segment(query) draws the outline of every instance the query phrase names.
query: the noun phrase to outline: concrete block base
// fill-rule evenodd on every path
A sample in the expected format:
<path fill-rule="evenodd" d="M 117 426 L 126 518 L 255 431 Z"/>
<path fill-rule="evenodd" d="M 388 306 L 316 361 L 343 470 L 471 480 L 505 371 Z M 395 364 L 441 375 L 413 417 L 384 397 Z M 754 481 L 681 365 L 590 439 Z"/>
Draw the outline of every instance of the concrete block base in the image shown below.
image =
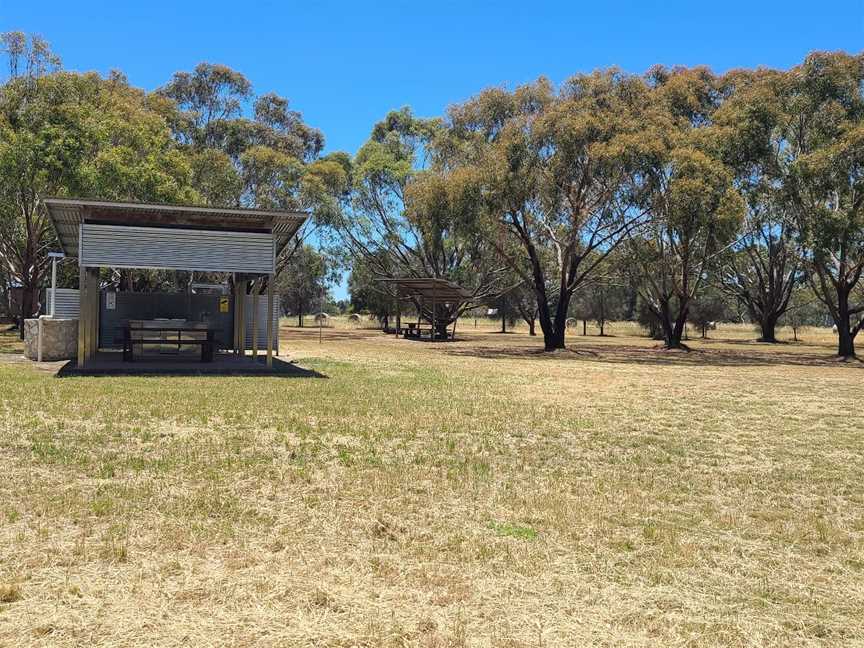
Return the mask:
<path fill-rule="evenodd" d="M 41 323 L 41 361 L 53 361 L 71 359 L 77 357 L 78 333 L 78 319 L 53 319 L 45 315 L 37 319 L 25 319 L 24 328 L 25 357 L 34 361 L 39 359 L 40 321 Z"/>

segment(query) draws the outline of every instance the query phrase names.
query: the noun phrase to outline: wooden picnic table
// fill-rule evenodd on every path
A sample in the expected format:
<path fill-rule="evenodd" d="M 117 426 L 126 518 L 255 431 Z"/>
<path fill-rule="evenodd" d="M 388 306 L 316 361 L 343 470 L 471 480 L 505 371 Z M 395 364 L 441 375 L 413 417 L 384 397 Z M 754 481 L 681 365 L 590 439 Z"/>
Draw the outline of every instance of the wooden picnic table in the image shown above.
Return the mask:
<path fill-rule="evenodd" d="M 215 333 L 221 329 L 184 324 L 174 325 L 166 323 L 150 323 L 135 325 L 128 324 L 124 327 L 123 344 L 123 361 L 134 362 L 134 346 L 139 345 L 176 345 L 179 353 L 182 346 L 201 346 L 201 362 L 212 362 L 215 348 Z M 183 338 L 183 333 L 204 333 L 206 338 Z M 176 339 L 163 336 L 162 333 L 177 333 Z M 159 337 L 145 337 L 144 333 L 159 334 Z M 142 337 L 133 337 L 133 333 L 142 333 Z"/>
<path fill-rule="evenodd" d="M 406 337 L 420 339 L 424 332 L 428 332 L 430 339 L 432 339 L 432 325 L 425 322 L 420 322 L 416 323 L 408 323 L 402 326 L 402 334 Z M 446 323 L 437 323 L 436 330 L 435 339 L 448 339 L 449 335 L 448 327 Z"/>

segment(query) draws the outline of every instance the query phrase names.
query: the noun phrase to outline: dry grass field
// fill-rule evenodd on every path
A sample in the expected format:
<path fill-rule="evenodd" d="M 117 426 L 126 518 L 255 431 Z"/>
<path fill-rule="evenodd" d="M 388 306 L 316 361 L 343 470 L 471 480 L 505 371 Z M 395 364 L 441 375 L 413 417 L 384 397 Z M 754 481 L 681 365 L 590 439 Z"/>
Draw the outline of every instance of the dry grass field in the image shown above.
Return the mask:
<path fill-rule="evenodd" d="M 0 347 L 0 646 L 416 646 L 420 647 L 685 646 L 864 646 L 864 364 L 833 362 L 831 331 L 804 330 L 802 344 L 761 345 L 747 327 L 723 326 L 689 353 L 665 352 L 624 323 L 608 327 L 614 337 L 571 336 L 569 350 L 545 355 L 523 331 L 503 336 L 468 319 L 460 325 L 460 342 L 433 345 L 402 340 L 340 322 L 322 331 L 282 326 L 282 352 L 322 378 L 135 377 L 111 378 L 54 377 L 55 365 L 37 366 L 19 359 L 20 347 L 6 334 Z"/>

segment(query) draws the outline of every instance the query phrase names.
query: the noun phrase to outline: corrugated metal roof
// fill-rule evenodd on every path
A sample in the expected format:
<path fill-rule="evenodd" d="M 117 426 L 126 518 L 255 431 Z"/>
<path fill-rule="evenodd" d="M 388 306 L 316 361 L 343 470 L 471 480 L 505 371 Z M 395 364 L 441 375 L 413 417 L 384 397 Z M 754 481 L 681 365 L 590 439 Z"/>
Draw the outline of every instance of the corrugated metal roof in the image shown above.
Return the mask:
<path fill-rule="evenodd" d="M 194 227 L 204 229 L 235 231 L 264 230 L 274 233 L 277 256 L 308 217 L 309 213 L 274 210 L 219 208 L 81 199 L 49 198 L 44 201 L 64 252 L 69 257 L 79 257 L 79 225 L 86 220 L 122 225 L 165 227 Z"/>
<path fill-rule="evenodd" d="M 404 278 L 380 279 L 379 281 L 396 285 L 401 295 L 416 296 L 429 300 L 433 298 L 441 302 L 455 302 L 459 303 L 471 300 L 474 296 L 469 290 L 453 282 L 442 278 L 427 277 L 425 278 Z"/>

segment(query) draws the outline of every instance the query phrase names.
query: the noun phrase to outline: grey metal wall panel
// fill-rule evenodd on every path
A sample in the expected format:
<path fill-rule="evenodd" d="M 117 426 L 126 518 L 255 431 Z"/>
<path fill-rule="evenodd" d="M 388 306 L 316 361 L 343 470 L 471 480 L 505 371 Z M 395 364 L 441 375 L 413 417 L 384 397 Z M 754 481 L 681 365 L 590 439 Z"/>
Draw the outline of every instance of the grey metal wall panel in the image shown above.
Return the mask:
<path fill-rule="evenodd" d="M 151 293 L 117 292 L 114 301 L 114 309 L 107 309 L 107 291 L 101 291 L 100 300 L 99 341 L 102 348 L 122 348 L 123 328 L 128 320 L 179 319 L 207 322 L 217 329 L 215 336 L 219 348 L 230 348 L 233 337 L 232 299 L 228 297 L 229 301 L 227 312 L 219 312 L 219 296 L 181 293 Z"/>
<path fill-rule="evenodd" d="M 264 274 L 273 272 L 274 266 L 273 234 L 267 233 L 121 226 L 84 223 L 82 227 L 81 250 L 81 264 L 87 266 L 170 269 L 221 272 L 238 272 Z"/>
<path fill-rule="evenodd" d="M 58 288 L 55 306 L 55 312 L 54 317 L 58 319 L 77 319 L 79 316 L 80 298 L 78 289 L 66 289 Z M 46 298 L 44 302 L 43 309 L 45 314 L 50 313 L 51 288 L 46 289 Z"/>
<path fill-rule="evenodd" d="M 258 301 L 258 312 L 256 320 L 256 327 L 258 330 L 258 350 L 266 352 L 267 316 L 267 298 L 266 294 L 260 294 Z M 247 350 L 251 350 L 252 346 L 252 326 L 251 317 L 253 301 L 252 295 L 245 295 L 245 345 Z M 274 295 L 273 326 L 273 332 L 274 338 L 273 343 L 274 353 L 278 353 L 278 335 L 279 319 L 281 312 L 280 299 L 278 295 Z"/>

